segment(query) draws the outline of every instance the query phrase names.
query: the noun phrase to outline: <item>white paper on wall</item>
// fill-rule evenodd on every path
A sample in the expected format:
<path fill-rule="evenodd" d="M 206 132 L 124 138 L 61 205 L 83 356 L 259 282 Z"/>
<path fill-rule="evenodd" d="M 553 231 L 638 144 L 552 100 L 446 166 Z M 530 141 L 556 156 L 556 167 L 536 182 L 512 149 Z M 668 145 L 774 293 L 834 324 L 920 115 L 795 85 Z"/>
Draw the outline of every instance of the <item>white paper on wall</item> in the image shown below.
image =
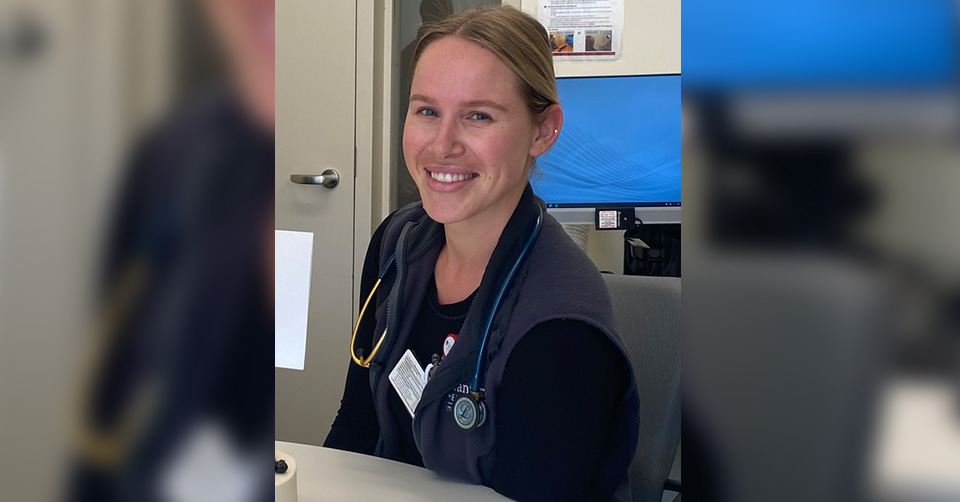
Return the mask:
<path fill-rule="evenodd" d="M 304 366 L 307 331 L 313 240 L 313 233 L 281 230 L 275 230 L 275 367 L 303 370 Z"/>

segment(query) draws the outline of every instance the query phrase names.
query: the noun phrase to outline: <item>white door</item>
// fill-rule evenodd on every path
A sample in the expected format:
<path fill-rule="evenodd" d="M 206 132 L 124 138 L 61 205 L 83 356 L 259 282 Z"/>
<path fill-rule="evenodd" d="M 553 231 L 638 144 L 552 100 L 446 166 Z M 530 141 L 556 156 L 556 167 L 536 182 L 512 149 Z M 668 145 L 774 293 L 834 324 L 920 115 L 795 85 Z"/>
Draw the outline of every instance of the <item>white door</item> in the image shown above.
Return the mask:
<path fill-rule="evenodd" d="M 275 439 L 321 445 L 337 411 L 349 360 L 348 349 L 353 307 L 355 159 L 356 25 L 356 2 L 352 0 L 286 0 L 276 2 L 276 163 L 275 171 L 276 229 L 310 232 L 314 235 L 307 342 L 303 371 L 275 368 Z M 329 168 L 339 173 L 339 183 L 333 188 L 292 183 L 291 174 L 319 175 Z"/>

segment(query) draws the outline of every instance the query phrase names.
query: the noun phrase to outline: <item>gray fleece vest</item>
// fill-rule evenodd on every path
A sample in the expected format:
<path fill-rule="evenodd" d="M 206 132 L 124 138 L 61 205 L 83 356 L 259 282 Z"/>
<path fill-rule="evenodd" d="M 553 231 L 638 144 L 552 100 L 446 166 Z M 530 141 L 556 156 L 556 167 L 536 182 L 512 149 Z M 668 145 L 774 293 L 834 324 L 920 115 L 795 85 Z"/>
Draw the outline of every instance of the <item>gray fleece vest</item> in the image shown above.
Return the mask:
<path fill-rule="evenodd" d="M 414 437 L 426 467 L 441 474 L 479 484 L 487 484 L 495 460 L 497 392 L 510 353 L 527 332 L 540 323 L 555 319 L 568 319 L 586 322 L 605 334 L 630 362 L 621 340 L 616 333 L 611 303 L 604 283 L 592 262 L 570 239 L 528 186 L 498 243 L 455 344 L 425 388 L 413 420 Z M 376 454 L 394 457 L 399 449 L 398 423 L 410 415 L 394 416 L 387 398 L 394 391 L 387 377 L 405 351 L 412 324 L 424 298 L 444 237 L 443 226 L 430 219 L 418 202 L 399 209 L 385 230 L 380 251 L 381 268 L 392 254 L 396 254 L 395 272 L 388 272 L 377 293 L 375 342 L 386 328 L 389 334 L 370 367 L 370 378 L 381 435 Z M 486 421 L 472 432 L 459 429 L 452 416 L 453 401 L 472 381 L 485 322 L 498 289 L 535 224 L 539 208 L 544 211 L 540 233 L 519 270 L 493 323 L 479 383 L 485 395 Z M 604 485 L 620 486 L 613 499 L 629 494 L 624 475 L 635 451 L 638 438 L 639 398 L 635 381 L 631 382 L 617 409 L 612 429 L 615 440 L 595 472 L 612 478 Z M 575 396 L 562 406 L 576 406 Z M 586 360 L 580 371 L 602 370 L 589 368 Z"/>

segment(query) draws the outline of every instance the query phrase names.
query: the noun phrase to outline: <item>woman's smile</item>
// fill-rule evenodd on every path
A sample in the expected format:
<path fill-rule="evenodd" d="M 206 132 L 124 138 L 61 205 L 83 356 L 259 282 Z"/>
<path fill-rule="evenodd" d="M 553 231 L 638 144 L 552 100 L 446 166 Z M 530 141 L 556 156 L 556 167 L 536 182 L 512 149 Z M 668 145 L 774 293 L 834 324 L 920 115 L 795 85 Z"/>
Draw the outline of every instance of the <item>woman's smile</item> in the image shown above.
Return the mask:
<path fill-rule="evenodd" d="M 429 167 L 424 169 L 429 177 L 427 186 L 430 190 L 440 192 L 455 192 L 465 187 L 472 181 L 477 178 L 480 174 L 469 172 L 465 172 L 460 169 L 455 169 L 440 167 Z"/>

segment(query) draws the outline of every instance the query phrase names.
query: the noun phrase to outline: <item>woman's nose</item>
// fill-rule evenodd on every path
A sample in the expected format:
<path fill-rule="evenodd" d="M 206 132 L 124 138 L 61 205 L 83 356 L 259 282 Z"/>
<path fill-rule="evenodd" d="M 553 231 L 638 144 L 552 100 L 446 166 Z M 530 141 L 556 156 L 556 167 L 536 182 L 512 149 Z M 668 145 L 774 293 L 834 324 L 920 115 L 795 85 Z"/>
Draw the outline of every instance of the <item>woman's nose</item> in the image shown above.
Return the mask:
<path fill-rule="evenodd" d="M 443 158 L 455 157 L 463 153 L 464 148 L 461 141 L 459 127 L 455 120 L 445 119 L 439 124 L 431 144 L 431 148 L 436 156 Z"/>

